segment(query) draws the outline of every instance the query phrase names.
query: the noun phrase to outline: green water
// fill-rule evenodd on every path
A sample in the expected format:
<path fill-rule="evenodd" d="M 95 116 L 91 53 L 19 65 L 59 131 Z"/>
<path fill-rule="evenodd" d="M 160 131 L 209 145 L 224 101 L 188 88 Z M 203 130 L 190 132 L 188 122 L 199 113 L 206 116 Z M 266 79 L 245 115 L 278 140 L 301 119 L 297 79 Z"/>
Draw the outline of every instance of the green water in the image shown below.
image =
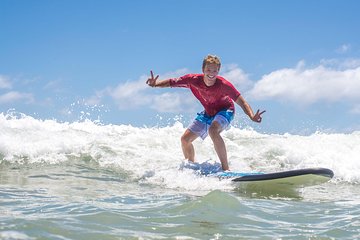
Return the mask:
<path fill-rule="evenodd" d="M 145 183 L 139 179 L 133 178 L 130 174 L 114 168 L 101 168 L 88 163 L 78 164 L 46 165 L 0 165 L 0 239 L 205 239 L 360 239 L 360 191 L 358 185 L 332 182 L 319 186 L 304 189 L 296 194 L 285 194 L 250 192 L 242 192 L 235 187 L 231 190 L 216 189 L 212 190 L 187 190 L 180 188 L 171 189 L 156 185 Z"/>

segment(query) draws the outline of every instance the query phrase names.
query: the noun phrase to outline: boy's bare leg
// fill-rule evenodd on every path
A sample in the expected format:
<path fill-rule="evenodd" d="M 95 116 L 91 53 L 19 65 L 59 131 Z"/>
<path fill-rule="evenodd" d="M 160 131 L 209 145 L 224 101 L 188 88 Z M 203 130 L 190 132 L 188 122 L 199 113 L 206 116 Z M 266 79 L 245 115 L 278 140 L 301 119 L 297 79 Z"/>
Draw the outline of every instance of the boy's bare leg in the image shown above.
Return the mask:
<path fill-rule="evenodd" d="M 211 124 L 211 125 L 209 129 L 209 134 L 213 142 L 215 150 L 221 162 L 222 166 L 222 168 L 224 171 L 229 169 L 227 158 L 227 153 L 225 143 L 223 139 L 220 134 L 222 130 L 222 129 L 219 123 L 215 121 Z"/>
<path fill-rule="evenodd" d="M 195 153 L 194 148 L 192 143 L 198 136 L 194 133 L 192 132 L 188 129 L 186 129 L 186 130 L 182 136 L 181 139 L 182 150 L 185 158 L 186 159 L 193 162 L 195 161 Z"/>

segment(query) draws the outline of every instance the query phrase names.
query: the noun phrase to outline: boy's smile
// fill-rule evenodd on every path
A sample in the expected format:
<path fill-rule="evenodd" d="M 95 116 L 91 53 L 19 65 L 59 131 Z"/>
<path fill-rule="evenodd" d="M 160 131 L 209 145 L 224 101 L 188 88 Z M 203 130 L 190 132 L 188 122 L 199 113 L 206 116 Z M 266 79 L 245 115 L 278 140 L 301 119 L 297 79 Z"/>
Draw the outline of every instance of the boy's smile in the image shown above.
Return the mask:
<path fill-rule="evenodd" d="M 217 75 L 218 75 L 219 71 L 219 66 L 217 64 L 213 63 L 209 64 L 206 64 L 205 68 L 203 69 L 204 77 L 204 81 L 207 86 L 211 86 L 215 84 Z"/>

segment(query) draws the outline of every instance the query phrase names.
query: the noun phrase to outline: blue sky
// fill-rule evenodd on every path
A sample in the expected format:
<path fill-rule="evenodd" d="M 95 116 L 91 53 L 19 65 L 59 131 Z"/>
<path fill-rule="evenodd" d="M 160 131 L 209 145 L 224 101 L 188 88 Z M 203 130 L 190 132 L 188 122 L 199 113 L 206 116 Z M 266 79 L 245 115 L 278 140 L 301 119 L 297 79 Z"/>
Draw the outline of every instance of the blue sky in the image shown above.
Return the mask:
<path fill-rule="evenodd" d="M 255 110 L 266 109 L 262 124 L 251 123 L 238 107 L 234 124 L 241 127 L 252 127 L 261 132 L 282 133 L 286 132 L 305 134 L 317 131 L 336 132 L 349 132 L 360 130 L 360 13 L 360 2 L 355 0 L 301 0 L 248 1 L 234 0 L 217 1 L 189 0 L 122 0 L 111 1 L 77 0 L 0 0 L 0 112 L 16 111 L 41 119 L 56 119 L 60 121 L 77 121 L 85 118 L 98 119 L 105 124 L 131 124 L 135 126 L 151 126 L 168 123 L 170 118 L 181 118 L 185 125 L 202 109 L 187 89 L 153 89 L 144 85 L 150 70 L 164 78 L 200 72 L 203 57 L 210 53 L 220 56 L 223 65 L 220 73 L 235 85 Z"/>

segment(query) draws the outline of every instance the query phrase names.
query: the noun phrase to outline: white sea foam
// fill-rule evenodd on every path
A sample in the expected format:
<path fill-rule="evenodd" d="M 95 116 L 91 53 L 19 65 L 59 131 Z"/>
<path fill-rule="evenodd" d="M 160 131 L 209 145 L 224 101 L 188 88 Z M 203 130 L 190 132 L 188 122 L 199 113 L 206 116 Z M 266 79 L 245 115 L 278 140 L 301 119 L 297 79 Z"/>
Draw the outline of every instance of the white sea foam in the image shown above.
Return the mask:
<path fill-rule="evenodd" d="M 208 189 L 227 186 L 223 182 L 194 175 L 190 170 L 178 170 L 183 158 L 180 143 L 180 136 L 186 128 L 179 122 L 167 127 L 141 128 L 128 125 L 102 125 L 89 121 L 66 123 L 61 123 L 54 120 L 39 120 L 28 116 L 14 117 L 4 114 L 0 114 L 0 163 L 17 164 L 59 164 L 72 161 L 87 160 L 96 162 L 99 166 L 120 169 L 128 173 L 131 178 L 147 183 L 162 185 L 172 188 L 201 189 Z M 286 134 L 282 135 L 272 134 L 265 134 L 233 127 L 222 134 L 227 146 L 231 170 L 244 172 L 253 171 L 272 172 L 276 171 L 312 167 L 323 167 L 332 169 L 335 174 L 334 182 L 360 183 L 360 132 L 354 132 L 350 134 L 331 134 L 318 132 L 311 135 L 305 136 Z M 210 139 L 204 141 L 197 139 L 194 143 L 198 161 L 201 162 L 207 160 L 218 161 Z"/>

